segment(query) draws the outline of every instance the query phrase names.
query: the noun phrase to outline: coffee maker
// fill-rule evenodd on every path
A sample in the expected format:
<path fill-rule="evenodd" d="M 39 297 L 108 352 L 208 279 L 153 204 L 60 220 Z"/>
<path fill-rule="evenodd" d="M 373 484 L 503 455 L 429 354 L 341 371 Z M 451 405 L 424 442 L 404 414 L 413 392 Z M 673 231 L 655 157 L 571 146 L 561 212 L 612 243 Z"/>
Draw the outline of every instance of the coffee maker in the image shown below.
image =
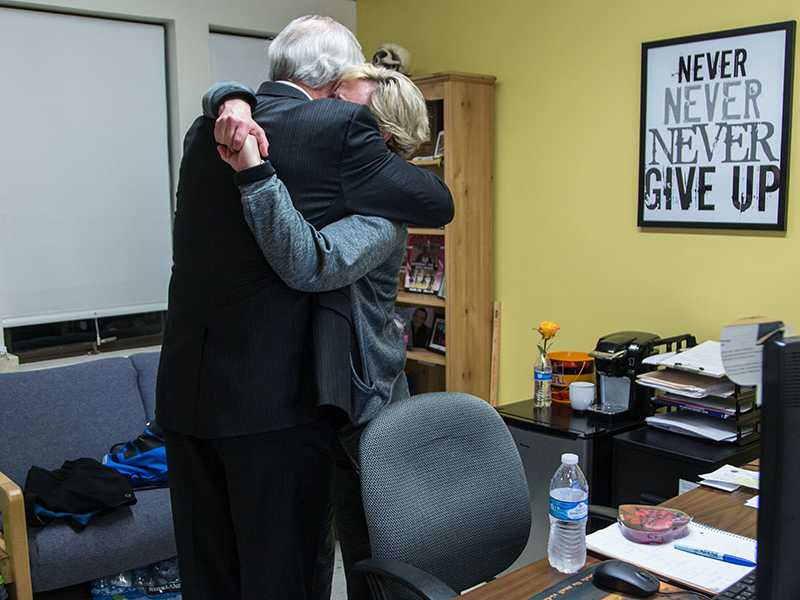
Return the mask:
<path fill-rule="evenodd" d="M 658 334 L 638 331 L 622 331 L 605 335 L 598 340 L 595 350 L 589 353 L 595 360 L 597 391 L 597 403 L 590 409 L 590 415 L 605 420 L 614 420 L 622 418 L 645 418 L 649 413 L 649 395 L 647 389 L 636 385 L 636 376 L 652 369 L 643 363 L 644 359 L 658 352 L 654 348 L 664 342 Z"/>

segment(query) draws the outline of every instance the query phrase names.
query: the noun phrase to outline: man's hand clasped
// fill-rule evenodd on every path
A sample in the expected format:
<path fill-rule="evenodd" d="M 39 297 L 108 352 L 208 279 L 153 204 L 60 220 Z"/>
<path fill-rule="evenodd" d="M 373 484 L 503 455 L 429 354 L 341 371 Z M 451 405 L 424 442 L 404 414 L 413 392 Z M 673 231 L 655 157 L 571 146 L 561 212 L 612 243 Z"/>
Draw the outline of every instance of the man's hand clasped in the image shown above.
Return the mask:
<path fill-rule="evenodd" d="M 220 114 L 215 124 L 214 135 L 220 157 L 238 172 L 258 165 L 263 162 L 262 157 L 267 157 L 269 144 L 265 132 L 252 118 L 251 106 L 243 100 L 233 99 L 226 102 L 220 110 Z"/>

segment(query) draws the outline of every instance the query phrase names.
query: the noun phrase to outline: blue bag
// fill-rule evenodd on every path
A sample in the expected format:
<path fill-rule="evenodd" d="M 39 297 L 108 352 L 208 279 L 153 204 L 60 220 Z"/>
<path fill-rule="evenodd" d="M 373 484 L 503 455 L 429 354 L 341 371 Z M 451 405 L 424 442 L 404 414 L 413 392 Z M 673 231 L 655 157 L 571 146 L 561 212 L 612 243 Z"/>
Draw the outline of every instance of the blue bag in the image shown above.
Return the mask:
<path fill-rule="evenodd" d="M 115 445 L 103 459 L 103 464 L 114 469 L 123 475 L 129 477 L 134 488 L 155 487 L 165 487 L 168 480 L 168 472 L 163 434 L 159 427 L 153 422 L 149 422 L 142 434 L 132 441 Z"/>

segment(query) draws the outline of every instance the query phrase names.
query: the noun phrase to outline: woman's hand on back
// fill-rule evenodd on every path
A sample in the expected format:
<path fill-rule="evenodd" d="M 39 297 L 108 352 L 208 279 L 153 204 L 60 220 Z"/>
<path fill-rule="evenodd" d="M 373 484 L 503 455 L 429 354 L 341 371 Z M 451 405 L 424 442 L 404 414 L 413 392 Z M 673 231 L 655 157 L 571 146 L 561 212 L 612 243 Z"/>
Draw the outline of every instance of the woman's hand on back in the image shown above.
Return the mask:
<path fill-rule="evenodd" d="M 237 152 L 232 151 L 226 146 L 218 144 L 217 149 L 222 159 L 230 165 L 237 172 L 245 170 L 259 165 L 263 162 L 259 148 L 259 143 L 253 135 L 248 135 L 244 142 L 241 150 Z"/>

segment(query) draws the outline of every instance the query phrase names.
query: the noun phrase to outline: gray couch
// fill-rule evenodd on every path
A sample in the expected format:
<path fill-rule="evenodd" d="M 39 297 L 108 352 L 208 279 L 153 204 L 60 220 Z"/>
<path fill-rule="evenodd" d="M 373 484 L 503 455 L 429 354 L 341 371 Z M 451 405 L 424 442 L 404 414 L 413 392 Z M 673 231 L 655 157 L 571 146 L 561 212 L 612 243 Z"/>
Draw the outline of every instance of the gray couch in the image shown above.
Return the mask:
<path fill-rule="evenodd" d="M 133 439 L 142 432 L 146 421 L 153 418 L 155 402 L 155 382 L 159 356 L 158 352 L 137 354 L 124 358 L 107 358 L 65 367 L 0 375 L 0 471 L 22 487 L 28 470 L 33 464 L 50 470 L 60 467 L 64 460 L 88 457 L 100 460 L 113 444 Z M 52 523 L 42 528 L 29 528 L 28 539 L 31 579 L 33 591 L 46 591 L 90 580 L 172 557 L 176 554 L 168 489 L 136 491 L 137 504 L 95 518 L 83 532 L 77 533 L 64 523 Z"/>

